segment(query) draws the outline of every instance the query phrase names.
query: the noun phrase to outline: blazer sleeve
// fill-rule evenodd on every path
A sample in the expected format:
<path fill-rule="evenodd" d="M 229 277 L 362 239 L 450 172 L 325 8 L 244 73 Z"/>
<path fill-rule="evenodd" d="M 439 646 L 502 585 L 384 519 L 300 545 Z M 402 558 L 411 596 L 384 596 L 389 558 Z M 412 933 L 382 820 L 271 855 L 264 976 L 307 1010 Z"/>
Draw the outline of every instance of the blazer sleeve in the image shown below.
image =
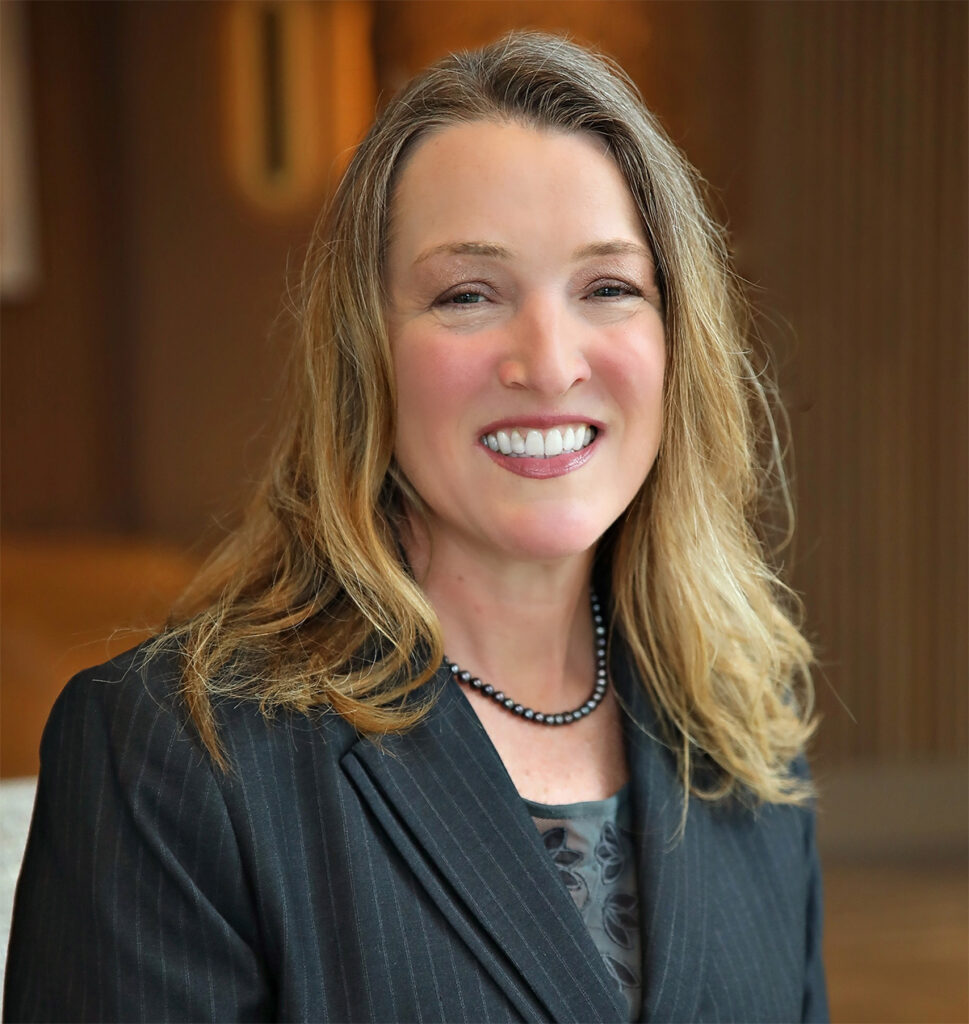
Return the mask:
<path fill-rule="evenodd" d="M 271 989 L 259 948 L 258 921 L 220 785 L 188 724 L 129 666 L 126 672 L 89 671 L 72 679 L 56 703 L 43 735 L 38 792 L 14 909 L 6 974 L 4 1018 L 13 1021 L 181 1021 L 270 1019 L 273 1015 Z"/>

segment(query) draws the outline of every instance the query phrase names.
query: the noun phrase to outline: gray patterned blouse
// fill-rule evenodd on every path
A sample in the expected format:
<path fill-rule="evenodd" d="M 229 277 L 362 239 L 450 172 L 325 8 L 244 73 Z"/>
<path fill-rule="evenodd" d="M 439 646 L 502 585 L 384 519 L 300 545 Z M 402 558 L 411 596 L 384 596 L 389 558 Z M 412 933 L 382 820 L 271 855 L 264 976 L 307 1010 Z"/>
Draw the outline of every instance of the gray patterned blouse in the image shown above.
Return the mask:
<path fill-rule="evenodd" d="M 641 1001 L 641 950 L 637 883 L 634 852 L 630 836 L 631 826 L 628 790 L 627 786 L 606 800 L 559 805 L 547 805 L 525 800 L 526 805 L 542 836 L 544 843 L 594 940 L 609 973 L 625 995 L 631 1022 L 638 1018 Z"/>

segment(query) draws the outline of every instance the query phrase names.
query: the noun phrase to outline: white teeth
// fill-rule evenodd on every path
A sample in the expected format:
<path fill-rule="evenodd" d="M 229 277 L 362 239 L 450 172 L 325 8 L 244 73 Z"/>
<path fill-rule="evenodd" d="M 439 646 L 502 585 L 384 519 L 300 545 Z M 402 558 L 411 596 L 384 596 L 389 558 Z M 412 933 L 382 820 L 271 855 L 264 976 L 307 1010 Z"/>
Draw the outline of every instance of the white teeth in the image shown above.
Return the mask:
<path fill-rule="evenodd" d="M 524 430 L 525 437 L 519 429 L 513 429 L 510 433 L 503 430 L 480 436 L 481 443 L 492 451 L 515 457 L 552 458 L 564 452 L 576 452 L 590 444 L 595 439 L 596 433 L 595 428 L 587 425 L 580 425 L 574 428 L 570 426 L 563 431 L 555 427 L 544 433 L 535 429 Z"/>

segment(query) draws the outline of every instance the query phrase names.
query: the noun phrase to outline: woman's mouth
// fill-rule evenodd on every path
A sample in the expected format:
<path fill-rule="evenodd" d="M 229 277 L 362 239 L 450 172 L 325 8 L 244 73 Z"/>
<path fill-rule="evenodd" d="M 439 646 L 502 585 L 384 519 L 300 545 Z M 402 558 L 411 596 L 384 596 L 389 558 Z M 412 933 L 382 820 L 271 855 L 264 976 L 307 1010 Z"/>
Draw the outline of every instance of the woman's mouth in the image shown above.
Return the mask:
<path fill-rule="evenodd" d="M 565 454 L 578 452 L 590 445 L 597 435 L 597 429 L 590 424 L 578 423 L 571 425 L 542 430 L 531 428 L 514 428 L 481 435 L 480 442 L 492 452 L 515 458 L 530 459 L 550 459 Z"/>

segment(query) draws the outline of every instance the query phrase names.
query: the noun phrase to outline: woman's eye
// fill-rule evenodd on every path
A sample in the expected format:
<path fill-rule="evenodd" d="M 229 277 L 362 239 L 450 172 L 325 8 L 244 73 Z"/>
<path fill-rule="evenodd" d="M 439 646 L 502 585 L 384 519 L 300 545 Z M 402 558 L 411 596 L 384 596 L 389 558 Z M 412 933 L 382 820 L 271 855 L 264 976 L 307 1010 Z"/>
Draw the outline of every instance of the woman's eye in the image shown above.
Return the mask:
<path fill-rule="evenodd" d="M 615 282 L 602 284 L 593 289 L 590 294 L 592 297 L 609 299 L 637 295 L 639 294 L 638 290 L 629 285 Z"/>
<path fill-rule="evenodd" d="M 486 297 L 482 292 L 471 289 L 465 289 L 445 294 L 435 303 L 440 306 L 471 305 L 480 304 L 487 301 Z"/>

